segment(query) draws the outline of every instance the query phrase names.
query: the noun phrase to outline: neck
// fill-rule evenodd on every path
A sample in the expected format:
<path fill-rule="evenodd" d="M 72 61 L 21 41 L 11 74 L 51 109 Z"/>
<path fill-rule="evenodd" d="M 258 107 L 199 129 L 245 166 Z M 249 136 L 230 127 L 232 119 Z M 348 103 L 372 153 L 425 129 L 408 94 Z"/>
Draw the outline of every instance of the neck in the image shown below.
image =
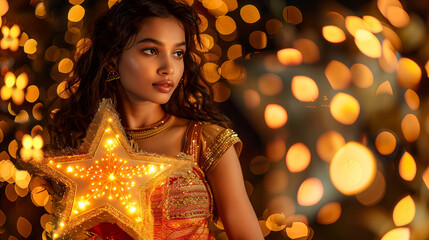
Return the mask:
<path fill-rule="evenodd" d="M 159 121 L 165 116 L 165 112 L 160 105 L 149 101 L 134 101 L 128 98 L 125 93 L 120 92 L 118 98 L 118 111 L 121 116 L 122 125 L 130 129 L 141 128 L 152 125 Z"/>

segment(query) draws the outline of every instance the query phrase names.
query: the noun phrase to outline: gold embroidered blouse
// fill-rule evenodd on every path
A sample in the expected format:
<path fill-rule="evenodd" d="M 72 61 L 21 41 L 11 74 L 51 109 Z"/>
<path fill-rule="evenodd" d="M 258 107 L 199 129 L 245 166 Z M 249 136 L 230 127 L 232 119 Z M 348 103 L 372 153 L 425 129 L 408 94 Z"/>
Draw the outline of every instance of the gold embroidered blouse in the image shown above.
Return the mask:
<path fill-rule="evenodd" d="M 233 145 L 239 154 L 241 150 L 241 142 L 237 135 L 233 130 L 223 128 L 217 125 L 201 122 L 197 122 L 191 121 L 188 127 L 185 140 L 184 153 L 192 156 L 197 165 L 191 169 L 181 170 L 174 173 L 161 185 L 155 188 L 151 196 L 152 210 L 154 221 L 154 239 L 214 239 L 208 228 L 209 221 L 214 217 L 214 210 L 213 197 L 208 183 L 206 177 L 215 167 L 224 153 Z"/>

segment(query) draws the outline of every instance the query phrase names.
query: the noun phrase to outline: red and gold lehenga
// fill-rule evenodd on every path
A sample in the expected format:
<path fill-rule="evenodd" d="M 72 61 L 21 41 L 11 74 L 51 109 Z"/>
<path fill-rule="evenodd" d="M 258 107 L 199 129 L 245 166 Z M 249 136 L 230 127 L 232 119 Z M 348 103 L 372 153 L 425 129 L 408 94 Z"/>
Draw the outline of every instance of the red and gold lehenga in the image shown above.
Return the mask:
<path fill-rule="evenodd" d="M 186 155 L 192 156 L 193 161 L 195 162 L 194 167 L 180 170 L 173 173 L 162 184 L 155 186 L 150 197 L 151 206 L 153 221 L 153 226 L 148 226 L 153 235 L 153 239 L 214 239 L 213 235 L 209 231 L 208 225 L 215 215 L 215 209 L 213 197 L 206 176 L 217 164 L 222 155 L 233 145 L 239 154 L 241 150 L 241 142 L 237 135 L 233 130 L 202 122 L 191 121 L 185 135 L 185 145 L 183 151 Z M 114 224 L 108 223 L 97 225 L 89 230 L 92 234 L 92 239 L 132 239 Z"/>

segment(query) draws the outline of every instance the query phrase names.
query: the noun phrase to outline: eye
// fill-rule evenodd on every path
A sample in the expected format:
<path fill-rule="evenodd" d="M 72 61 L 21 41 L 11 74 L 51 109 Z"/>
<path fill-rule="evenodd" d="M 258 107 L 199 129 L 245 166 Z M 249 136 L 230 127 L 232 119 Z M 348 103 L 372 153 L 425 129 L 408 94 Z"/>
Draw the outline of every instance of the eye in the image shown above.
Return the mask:
<path fill-rule="evenodd" d="M 183 57 L 185 53 L 183 50 L 179 50 L 173 53 L 173 55 L 177 58 L 179 59 L 183 58 Z"/>
<path fill-rule="evenodd" d="M 143 49 L 142 52 L 148 55 L 153 55 L 157 53 L 157 50 L 154 48 L 145 48 L 147 49 Z"/>

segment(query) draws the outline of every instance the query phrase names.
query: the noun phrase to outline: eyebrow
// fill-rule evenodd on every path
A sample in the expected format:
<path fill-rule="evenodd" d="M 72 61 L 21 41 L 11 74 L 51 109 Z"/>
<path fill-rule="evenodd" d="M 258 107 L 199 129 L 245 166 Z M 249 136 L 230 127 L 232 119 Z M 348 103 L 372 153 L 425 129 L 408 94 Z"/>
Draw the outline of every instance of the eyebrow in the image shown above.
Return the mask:
<path fill-rule="evenodd" d="M 162 45 L 164 44 L 159 41 L 151 38 L 145 38 L 140 40 L 137 43 L 137 44 L 142 43 L 150 42 L 155 44 L 158 45 Z M 186 42 L 181 42 L 176 44 L 177 48 L 179 46 L 186 46 Z"/>

